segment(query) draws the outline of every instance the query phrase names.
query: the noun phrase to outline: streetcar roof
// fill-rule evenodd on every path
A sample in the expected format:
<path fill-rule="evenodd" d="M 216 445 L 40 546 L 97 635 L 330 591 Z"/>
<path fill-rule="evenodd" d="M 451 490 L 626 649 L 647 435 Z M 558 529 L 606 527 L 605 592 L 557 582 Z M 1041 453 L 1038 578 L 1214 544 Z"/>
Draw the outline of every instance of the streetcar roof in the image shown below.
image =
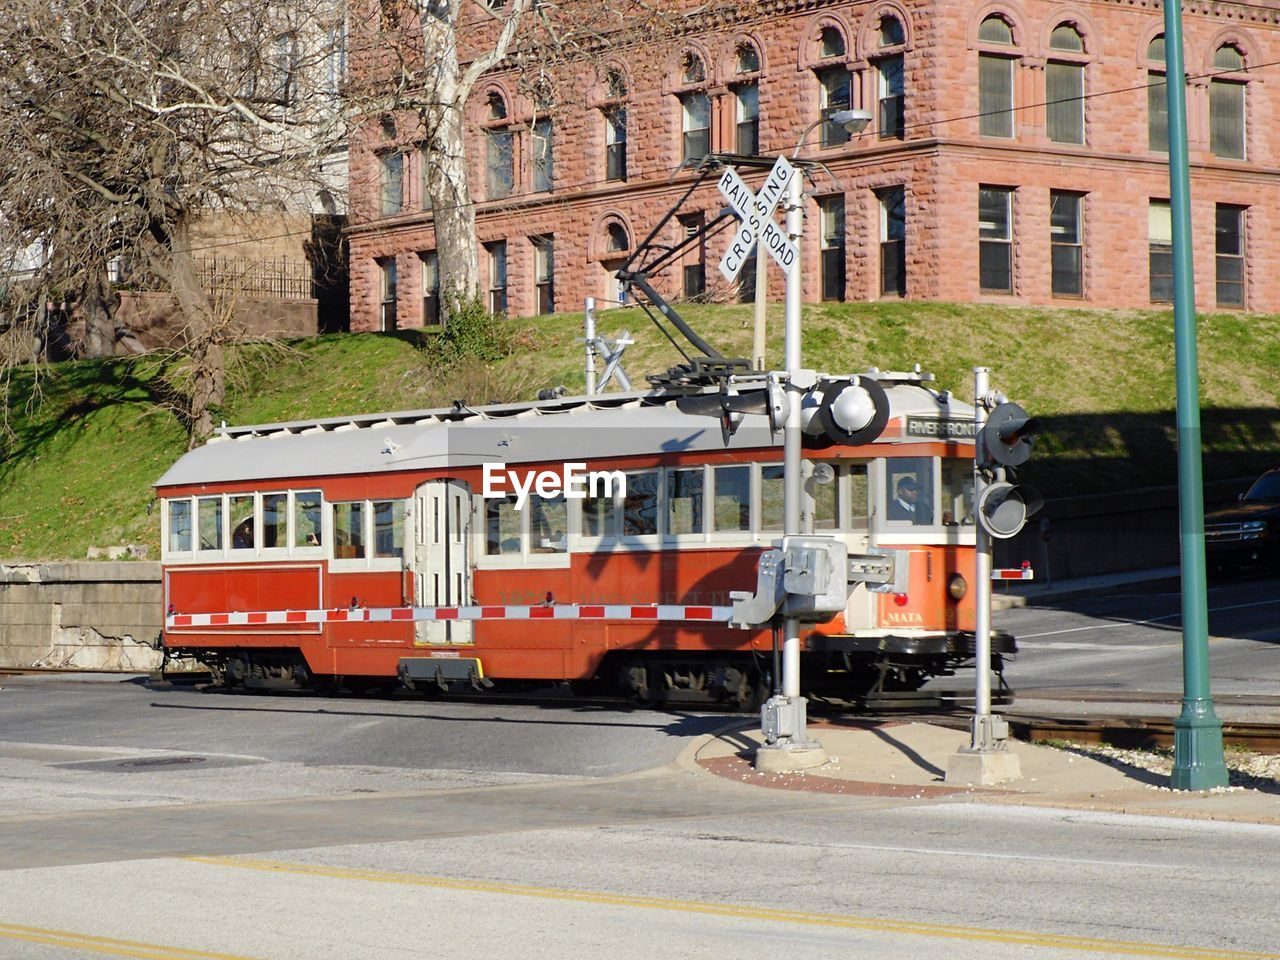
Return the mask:
<path fill-rule="evenodd" d="M 771 432 L 766 416 L 746 414 L 726 446 L 718 419 L 681 412 L 671 394 L 627 393 L 520 403 L 398 412 L 221 428 L 207 443 L 186 453 L 155 483 L 157 487 L 378 473 L 501 463 L 592 462 L 648 454 L 782 447 L 782 434 Z M 973 420 L 973 407 L 913 382 L 883 381 L 893 418 L 912 416 L 936 420 Z"/>

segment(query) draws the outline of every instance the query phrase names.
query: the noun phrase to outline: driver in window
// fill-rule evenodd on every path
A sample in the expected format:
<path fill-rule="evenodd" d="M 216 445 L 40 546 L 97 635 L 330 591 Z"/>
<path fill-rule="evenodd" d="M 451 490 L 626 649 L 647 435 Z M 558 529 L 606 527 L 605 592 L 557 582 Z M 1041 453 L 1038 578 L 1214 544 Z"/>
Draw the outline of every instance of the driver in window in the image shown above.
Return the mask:
<path fill-rule="evenodd" d="M 921 502 L 919 484 L 913 476 L 907 475 L 901 477 L 897 482 L 894 499 L 889 503 L 888 520 L 905 520 L 917 524 L 929 524 L 931 519 L 928 503 Z"/>

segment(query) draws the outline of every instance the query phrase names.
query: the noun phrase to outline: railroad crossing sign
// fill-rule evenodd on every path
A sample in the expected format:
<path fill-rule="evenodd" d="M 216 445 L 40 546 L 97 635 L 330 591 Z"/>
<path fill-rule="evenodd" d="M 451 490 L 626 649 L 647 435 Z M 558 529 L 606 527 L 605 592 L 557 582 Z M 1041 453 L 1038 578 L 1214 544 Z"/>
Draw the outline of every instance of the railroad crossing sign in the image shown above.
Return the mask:
<path fill-rule="evenodd" d="M 798 262 L 798 252 L 795 245 L 773 221 L 772 216 L 797 171 L 783 156 L 779 156 L 758 194 L 754 194 L 732 167 L 726 167 L 718 183 L 720 190 L 742 221 L 719 265 L 720 272 L 731 282 L 735 280 L 756 244 L 760 242 L 783 270 L 790 275 Z"/>

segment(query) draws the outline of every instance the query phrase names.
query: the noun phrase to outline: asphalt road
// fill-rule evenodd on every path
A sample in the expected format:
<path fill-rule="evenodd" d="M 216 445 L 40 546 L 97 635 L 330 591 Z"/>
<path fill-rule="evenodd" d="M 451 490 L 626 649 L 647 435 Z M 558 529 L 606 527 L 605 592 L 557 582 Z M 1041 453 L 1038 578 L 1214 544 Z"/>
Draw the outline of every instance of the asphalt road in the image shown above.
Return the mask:
<path fill-rule="evenodd" d="M 1113 593 L 1058 601 L 1037 601 L 1037 605 L 998 612 L 994 625 L 1017 636 L 1020 654 L 1006 673 L 1015 690 L 1146 692 L 1180 692 L 1182 688 L 1182 633 L 1181 598 L 1176 580 Z M 1257 577 L 1209 586 L 1208 599 L 1211 690 L 1214 694 L 1280 696 L 1280 579 Z"/>
<path fill-rule="evenodd" d="M 154 691 L 136 682 L 73 682 L 18 678 L 0 682 L 0 955 L 35 960 L 116 956 L 188 960 L 355 960 L 390 957 L 568 958 L 775 957 L 784 952 L 858 958 L 949 957 L 957 960 L 1133 956 L 1181 958 L 1280 956 L 1280 828 L 985 805 L 980 797 L 904 800 L 763 789 L 709 777 L 688 758 L 704 736 L 734 721 L 727 715 L 550 705 L 207 695 L 190 690 Z M 1023 636 L 1016 681 L 1072 689 L 1177 689 L 1177 595 L 1155 588 L 1002 613 L 996 623 Z M 1276 692 L 1280 582 L 1256 580 L 1213 589 L 1214 683 Z"/>

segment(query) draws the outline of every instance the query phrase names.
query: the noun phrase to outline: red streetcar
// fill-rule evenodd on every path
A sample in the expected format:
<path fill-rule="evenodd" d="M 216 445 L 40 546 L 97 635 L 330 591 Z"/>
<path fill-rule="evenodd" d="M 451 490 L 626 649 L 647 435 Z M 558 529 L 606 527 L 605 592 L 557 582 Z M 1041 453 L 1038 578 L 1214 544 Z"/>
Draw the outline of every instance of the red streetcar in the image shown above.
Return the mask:
<path fill-rule="evenodd" d="M 643 701 L 677 698 L 755 705 L 773 682 L 771 630 L 737 630 L 720 621 L 733 593 L 755 587 L 757 557 L 781 535 L 783 515 L 782 440 L 765 414 L 736 414 L 733 434 L 694 410 L 714 392 L 658 391 L 228 428 L 182 458 L 155 484 L 161 503 L 167 654 L 201 661 L 226 686 L 368 687 L 393 685 L 615 684 Z M 860 700 L 917 689 L 930 677 L 948 674 L 972 658 L 974 544 L 972 485 L 974 455 L 973 408 L 934 388 L 929 374 L 871 372 L 861 376 L 877 397 L 874 430 L 836 442 L 821 433 L 817 408 L 807 411 L 803 521 L 806 531 L 843 540 L 851 556 L 888 560 L 885 583 L 854 585 L 844 612 L 803 634 L 802 678 L 810 694 Z M 996 635 L 994 668 L 1013 650 L 1012 637 Z M 447 608 L 419 620 L 411 608 Z M 610 612 L 648 604 L 650 612 Z M 827 378 L 828 390 L 850 382 Z"/>

